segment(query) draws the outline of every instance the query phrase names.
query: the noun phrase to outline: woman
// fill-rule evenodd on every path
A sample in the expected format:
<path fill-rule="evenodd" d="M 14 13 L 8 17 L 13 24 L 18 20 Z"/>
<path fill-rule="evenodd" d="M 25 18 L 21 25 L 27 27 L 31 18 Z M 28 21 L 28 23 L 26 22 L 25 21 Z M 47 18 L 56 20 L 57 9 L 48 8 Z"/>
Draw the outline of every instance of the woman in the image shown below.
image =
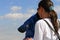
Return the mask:
<path fill-rule="evenodd" d="M 34 32 L 35 30 L 34 29 L 35 28 L 35 24 L 37 20 L 41 19 L 43 17 L 44 19 L 46 16 L 44 15 L 40 18 L 41 15 L 40 14 L 42 14 L 42 13 L 47 13 L 45 11 L 50 12 L 50 10 L 52 10 L 53 7 L 52 6 L 53 6 L 53 2 L 50 1 L 50 0 L 42 0 L 43 2 L 40 1 L 38 5 L 38 9 L 37 9 L 37 18 L 36 15 L 34 16 L 33 20 L 32 19 L 30 19 L 31 21 L 26 22 L 29 24 L 29 28 L 28 28 L 28 31 L 26 31 L 26 35 L 28 35 L 28 36 L 25 36 L 26 38 L 24 40 L 31 40 L 34 39 Z M 26 23 L 25 23 L 24 27 L 25 27 Z M 49 9 L 50 6 L 52 7 Z M 51 2 L 51 4 L 49 4 Z M 30 23 L 30 22 L 32 22 Z M 39 12 L 38 12 L 39 11 Z M 45 17 L 44 16 L 45 16 Z M 31 24 L 32 23 L 32 24 Z"/>
<path fill-rule="evenodd" d="M 38 8 L 38 13 L 40 13 L 40 16 L 42 19 L 36 22 L 36 25 L 35 25 L 35 34 L 34 34 L 34 40 L 60 40 L 58 39 L 59 38 L 59 33 L 60 33 L 60 31 L 59 31 L 58 22 L 57 22 L 58 20 L 57 19 L 58 19 L 56 12 L 54 10 L 51 9 L 52 6 L 51 5 L 50 6 L 49 5 L 46 7 L 46 5 L 43 5 L 44 3 L 42 0 L 39 5 L 40 8 Z M 40 9 L 43 9 L 41 7 L 43 7 L 44 10 L 42 10 L 42 14 Z M 48 24 L 46 23 L 47 20 Z M 49 7 L 49 9 L 47 7 Z M 44 11 L 44 10 L 46 10 Z M 48 24 L 50 24 L 48 25 Z M 49 25 L 51 25 L 49 26 Z M 50 28 L 50 27 L 52 27 Z M 51 29 L 51 28 L 53 28 Z M 54 29 L 52 30 L 52 29 Z M 42 4 L 41 4 L 42 3 Z M 45 8 L 44 7 L 45 7 Z M 44 13 L 43 13 L 44 12 Z M 45 20 L 45 21 L 44 20 Z M 53 31 L 54 30 L 54 31 Z"/>

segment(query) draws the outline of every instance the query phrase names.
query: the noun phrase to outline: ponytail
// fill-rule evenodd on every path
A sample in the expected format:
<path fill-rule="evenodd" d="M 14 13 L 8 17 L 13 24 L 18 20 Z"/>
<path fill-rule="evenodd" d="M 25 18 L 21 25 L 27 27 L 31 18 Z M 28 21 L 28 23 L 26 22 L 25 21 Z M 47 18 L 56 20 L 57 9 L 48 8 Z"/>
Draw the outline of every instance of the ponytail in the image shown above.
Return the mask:
<path fill-rule="evenodd" d="M 58 18 L 56 13 L 53 9 L 50 14 L 51 21 L 55 30 L 55 33 L 58 33 L 58 25 L 57 20 Z"/>

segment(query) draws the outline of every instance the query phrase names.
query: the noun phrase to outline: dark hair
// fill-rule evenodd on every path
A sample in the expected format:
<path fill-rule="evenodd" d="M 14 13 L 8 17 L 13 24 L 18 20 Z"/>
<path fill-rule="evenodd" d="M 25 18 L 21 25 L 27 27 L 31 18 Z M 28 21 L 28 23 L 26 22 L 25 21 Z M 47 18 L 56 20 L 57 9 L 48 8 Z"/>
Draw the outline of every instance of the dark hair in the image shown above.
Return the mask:
<path fill-rule="evenodd" d="M 58 33 L 58 25 L 57 20 L 58 18 L 56 13 L 53 9 L 50 14 L 51 21 L 55 30 L 55 33 Z"/>
<path fill-rule="evenodd" d="M 42 6 L 46 12 L 50 12 L 50 7 L 53 6 L 53 2 L 49 0 L 41 0 L 38 5 L 38 8 Z"/>

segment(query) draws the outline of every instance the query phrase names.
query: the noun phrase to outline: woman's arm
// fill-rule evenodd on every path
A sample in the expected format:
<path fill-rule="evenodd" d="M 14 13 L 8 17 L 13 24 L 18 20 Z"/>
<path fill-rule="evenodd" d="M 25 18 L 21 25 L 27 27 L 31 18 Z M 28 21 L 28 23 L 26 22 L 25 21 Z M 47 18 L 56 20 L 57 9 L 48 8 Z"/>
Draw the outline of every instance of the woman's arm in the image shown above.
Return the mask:
<path fill-rule="evenodd" d="M 42 28 L 41 24 L 42 23 L 38 21 L 35 26 L 35 29 L 34 40 L 43 40 L 43 32 L 41 26 Z"/>
<path fill-rule="evenodd" d="M 22 39 L 25 40 L 32 40 L 32 38 L 24 38 L 26 39 Z"/>

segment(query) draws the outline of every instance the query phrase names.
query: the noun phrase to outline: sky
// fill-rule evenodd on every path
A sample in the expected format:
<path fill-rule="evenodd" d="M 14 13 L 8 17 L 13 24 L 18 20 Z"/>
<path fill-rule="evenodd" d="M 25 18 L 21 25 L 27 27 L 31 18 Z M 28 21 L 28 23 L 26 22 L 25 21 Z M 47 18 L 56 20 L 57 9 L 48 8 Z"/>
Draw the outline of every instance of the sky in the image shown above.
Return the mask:
<path fill-rule="evenodd" d="M 23 24 L 26 20 L 37 12 L 37 10 L 38 2 L 41 0 L 0 0 L 0 40 L 22 40 L 24 38 L 25 34 L 26 33 L 21 33 L 17 31 L 17 28 Z M 59 20 L 60 20 L 60 7 L 59 3 L 60 5 L 60 0 L 52 0 L 54 4 L 54 10 L 57 12 Z"/>

